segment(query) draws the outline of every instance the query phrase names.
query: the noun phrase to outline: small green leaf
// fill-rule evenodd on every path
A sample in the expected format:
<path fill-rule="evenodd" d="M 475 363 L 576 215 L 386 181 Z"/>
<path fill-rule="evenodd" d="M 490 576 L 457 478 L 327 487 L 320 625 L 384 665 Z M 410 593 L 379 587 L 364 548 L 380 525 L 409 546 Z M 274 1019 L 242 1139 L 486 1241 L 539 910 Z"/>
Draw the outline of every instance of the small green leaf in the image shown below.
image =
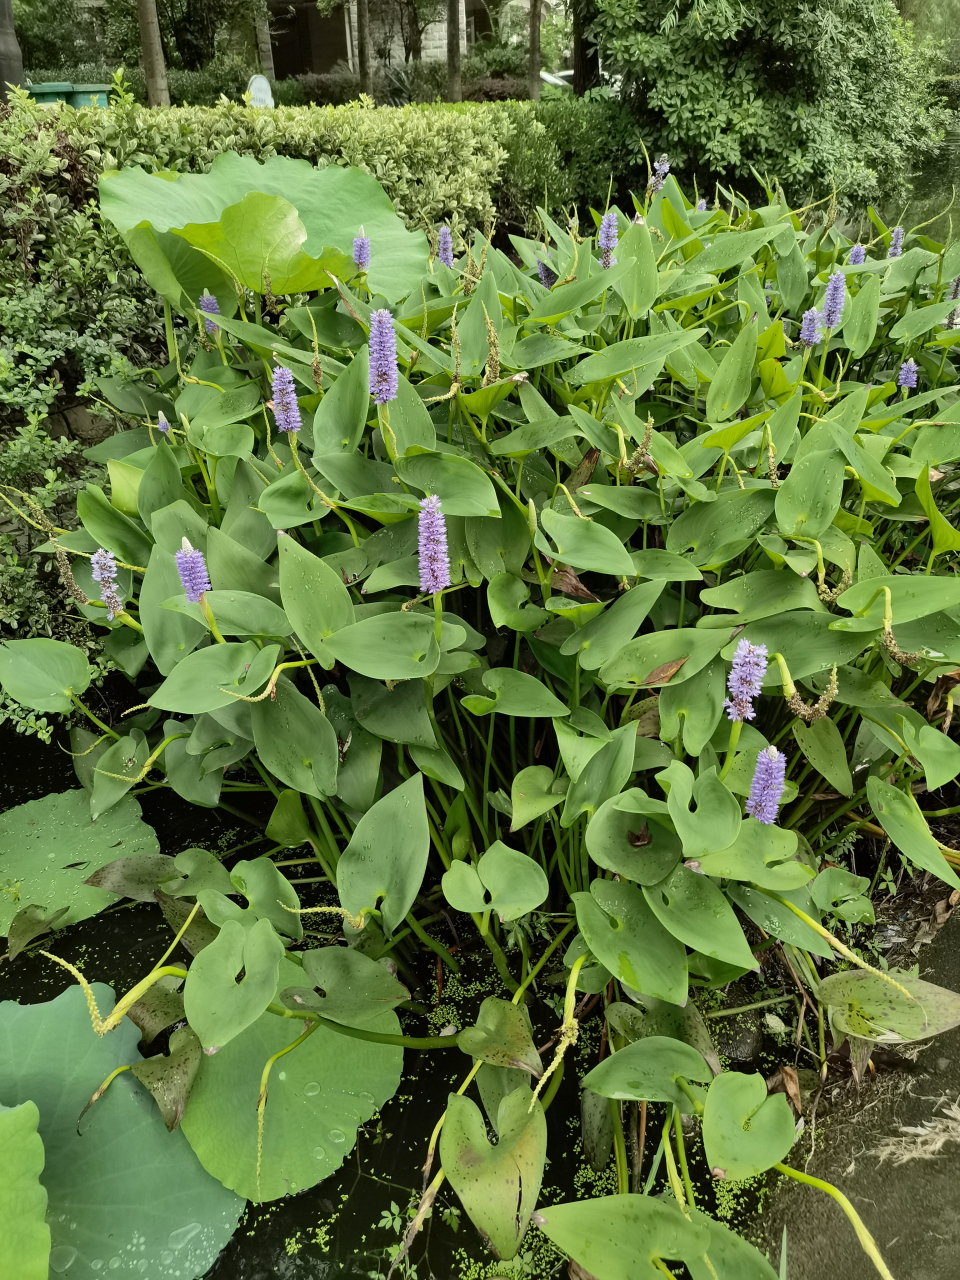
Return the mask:
<path fill-rule="evenodd" d="M 572 894 L 577 916 L 578 926 L 592 954 L 615 976 L 634 990 L 647 993 L 674 1004 L 681 1004 L 687 999 L 687 978 L 686 957 L 683 945 L 664 928 L 650 909 L 640 889 L 627 882 L 594 880 L 589 893 Z"/>
<path fill-rule="evenodd" d="M 380 800 L 367 811 L 356 825 L 352 838 L 340 858 L 337 868 L 337 884 L 342 906 L 354 916 L 365 910 L 379 906 L 385 931 L 392 934 L 410 911 L 423 879 L 430 845 L 430 839 L 423 793 L 422 775 L 416 774 Z"/>
<path fill-rule="evenodd" d="M 701 875 L 681 864 L 656 886 L 642 888 L 646 899 L 661 924 L 680 941 L 710 957 L 744 969 L 752 970 L 758 967 L 735 915 L 724 896 L 706 875 Z"/>
<path fill-rule="evenodd" d="M 537 543 L 541 550 L 576 569 L 612 574 L 618 577 L 635 575 L 633 563 L 621 540 L 610 530 L 601 525 L 579 517 L 562 515 L 546 506 L 541 513 L 541 521 L 544 530 L 557 546 L 554 551 L 538 531 Z"/>
<path fill-rule="evenodd" d="M 69 714 L 74 710 L 71 695 L 80 696 L 89 686 L 93 673 L 83 652 L 71 644 L 46 638 L 6 641 L 0 644 L 0 683 L 4 692 L 22 705 L 38 711 Z"/>
<path fill-rule="evenodd" d="M 795 889 L 807 884 L 813 876 L 812 870 L 797 859 L 798 837 L 794 830 L 761 824 L 751 817 L 744 820 L 733 843 L 727 848 L 702 855 L 699 860 L 701 870 L 706 876 L 747 882 L 776 891 Z"/>
<path fill-rule="evenodd" d="M 566 1204 L 541 1206 L 537 1225 L 563 1254 L 573 1257 L 588 1274 L 602 1280 L 663 1280 L 662 1259 L 697 1260 L 707 1251 L 709 1240 L 707 1229 L 684 1214 L 675 1201 L 635 1194 L 582 1199 Z M 761 1280 L 769 1280 L 765 1272 Z M 743 1280 L 755 1280 L 752 1275 Z"/>
<path fill-rule="evenodd" d="M 549 885 L 546 876 L 539 864 L 525 854 L 511 849 L 496 840 L 481 857 L 476 867 L 463 861 L 455 861 L 441 880 L 444 896 L 454 909 L 470 913 L 492 910 L 503 920 L 515 920 L 541 905 L 548 895 Z"/>
<path fill-rule="evenodd" d="M 693 1047 L 677 1039 L 652 1035 L 635 1041 L 605 1059 L 584 1077 L 582 1085 L 605 1097 L 623 1100 L 638 1100 L 673 1103 L 686 1115 L 693 1111 L 690 1097 L 675 1083 L 678 1076 L 689 1082 L 702 1083 L 711 1079 L 713 1073 L 701 1054 Z"/>
<path fill-rule="evenodd" d="M 529 1020 L 525 1010 L 510 1002 L 497 997 L 487 997 L 481 1004 L 476 1024 L 461 1031 L 457 1041 L 462 1051 L 495 1067 L 519 1069 L 538 1078 L 542 1071 L 542 1062 L 532 1040 Z"/>
<path fill-rule="evenodd" d="M 552 809 L 563 800 L 567 786 L 554 778 L 554 771 L 548 767 L 534 765 L 521 770 L 515 776 L 511 785 L 512 817 L 510 831 L 514 832 Z"/>
<path fill-rule="evenodd" d="M 428 676 L 436 670 L 440 660 L 433 619 L 423 614 L 392 612 L 369 617 L 339 630 L 324 641 L 325 652 L 352 670 L 373 679 L 400 680 Z"/>
<path fill-rule="evenodd" d="M 234 703 L 238 694 L 248 697 L 257 694 L 272 672 L 281 647 L 275 644 L 260 648 L 253 642 L 215 644 L 185 656 L 150 698 L 149 705 L 173 712 L 192 715 L 216 710 Z"/>
<path fill-rule="evenodd" d="M 784 1094 L 769 1094 L 762 1075 L 725 1072 L 713 1081 L 707 1093 L 703 1118 L 703 1138 L 705 1154 L 713 1176 L 733 1181 L 756 1176 L 784 1159 L 795 1141 L 795 1124 L 788 1100 Z"/>
<path fill-rule="evenodd" d="M 254 738 L 261 763 L 287 786 L 320 799 L 335 794 L 337 787 L 338 749 L 336 732 L 329 720 L 318 707 L 288 680 L 281 678 L 274 689 L 275 698 L 253 703 L 252 716 Z"/>
<path fill-rule="evenodd" d="M 519 1250 L 539 1194 L 546 1157 L 546 1122 L 539 1099 L 530 1106 L 531 1090 L 523 1086 L 504 1098 L 500 1105 L 496 1127 L 499 1138 L 495 1147 L 488 1142 L 483 1116 L 476 1104 L 459 1094 L 449 1094 L 445 1121 L 440 1138 L 440 1156 L 445 1172 L 472 1222 L 488 1241 L 497 1258 L 512 1259 Z"/>
<path fill-rule="evenodd" d="M 727 421 L 745 403 L 750 393 L 757 350 L 757 317 L 755 313 L 742 327 L 737 337 L 724 356 L 707 392 L 706 417 L 711 422 Z"/>
<path fill-rule="evenodd" d="M 834 721 L 828 717 L 824 717 L 808 725 L 794 724 L 793 731 L 801 750 L 806 758 L 825 779 L 842 794 L 849 797 L 853 795 L 853 782 L 846 756 L 846 746 Z"/>
<path fill-rule="evenodd" d="M 876 777 L 867 779 L 867 796 L 873 813 L 894 844 L 912 863 L 930 872 L 955 888 L 960 888 L 960 880 L 943 856 L 914 798 Z"/>
<path fill-rule="evenodd" d="M 248 930 L 235 920 L 226 920 L 215 940 L 203 949 L 191 963 L 184 989 L 184 1005 L 188 1022 L 199 1038 L 206 1053 L 216 1052 L 256 1021 L 275 996 L 283 946 L 269 921 L 261 918 Z M 245 976 L 238 983 L 237 978 L 242 969 Z"/>

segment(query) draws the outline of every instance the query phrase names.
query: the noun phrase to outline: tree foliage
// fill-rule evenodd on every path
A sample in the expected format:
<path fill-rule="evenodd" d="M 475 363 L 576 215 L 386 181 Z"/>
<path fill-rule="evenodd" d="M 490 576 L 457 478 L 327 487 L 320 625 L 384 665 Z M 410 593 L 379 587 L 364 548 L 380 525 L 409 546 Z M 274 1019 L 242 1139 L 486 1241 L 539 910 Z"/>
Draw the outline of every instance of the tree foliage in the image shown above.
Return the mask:
<path fill-rule="evenodd" d="M 747 175 L 751 166 L 780 179 L 793 196 L 826 195 L 835 187 L 839 198 L 853 204 L 902 195 L 912 166 L 937 148 L 948 116 L 935 95 L 935 81 L 940 69 L 940 52 L 900 17 L 892 0 L 743 0 L 599 0 L 593 30 L 609 69 L 620 71 L 650 153 L 666 151 L 675 164 L 699 174 Z"/>

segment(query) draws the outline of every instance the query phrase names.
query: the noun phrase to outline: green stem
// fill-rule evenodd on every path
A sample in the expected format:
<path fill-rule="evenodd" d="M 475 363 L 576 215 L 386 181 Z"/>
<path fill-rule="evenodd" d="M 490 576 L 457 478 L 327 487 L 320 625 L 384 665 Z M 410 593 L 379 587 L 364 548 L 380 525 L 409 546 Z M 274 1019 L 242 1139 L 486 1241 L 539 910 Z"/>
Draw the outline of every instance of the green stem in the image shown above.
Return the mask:
<path fill-rule="evenodd" d="M 608 1103 L 614 1131 L 614 1147 L 617 1178 L 617 1189 L 619 1194 L 627 1194 L 629 1190 L 628 1167 L 625 1140 L 619 1102 L 611 1098 Z"/>
<path fill-rule="evenodd" d="M 437 954 L 453 973 L 459 974 L 459 966 L 446 947 L 428 934 L 414 917 L 412 913 L 406 915 L 406 921 L 415 936 L 430 949 Z"/>
<path fill-rule="evenodd" d="M 863 1249 L 870 1258 L 879 1274 L 886 1280 L 893 1280 L 893 1276 L 887 1267 L 872 1236 L 848 1199 L 839 1189 L 827 1182 L 780 1163 L 773 1166 L 779 1172 L 796 1180 L 819 1189 L 836 1201 L 852 1224 Z"/>
<path fill-rule="evenodd" d="M 74 704 L 99 728 L 105 733 L 115 740 L 119 740 L 121 736 L 111 729 L 105 724 L 85 706 L 79 698 L 70 691 L 69 695 Z"/>
<path fill-rule="evenodd" d="M 399 1036 L 377 1033 L 339 1023 L 326 1018 L 313 1011 L 294 1011 L 272 1003 L 267 1006 L 267 1011 L 277 1016 L 315 1022 L 339 1034 L 365 1041 L 425 1051 L 454 1048 L 458 1047 L 458 1037 L 453 1035 L 436 1037 L 417 1037 Z"/>
<path fill-rule="evenodd" d="M 675 1108 L 674 1114 L 676 1145 L 681 1172 L 688 1203 L 691 1208 L 696 1206 L 693 1186 L 688 1164 L 682 1132 L 681 1115 L 679 1108 Z"/>

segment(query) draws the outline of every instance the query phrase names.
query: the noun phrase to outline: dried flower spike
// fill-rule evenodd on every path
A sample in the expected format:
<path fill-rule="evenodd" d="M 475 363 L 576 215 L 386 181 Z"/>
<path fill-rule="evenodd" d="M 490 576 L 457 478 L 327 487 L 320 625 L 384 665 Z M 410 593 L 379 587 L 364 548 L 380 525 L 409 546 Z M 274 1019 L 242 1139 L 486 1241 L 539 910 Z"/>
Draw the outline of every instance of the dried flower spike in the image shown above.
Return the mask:
<path fill-rule="evenodd" d="M 772 825 L 776 822 L 779 804 L 785 787 L 786 756 L 772 745 L 759 752 L 749 797 L 745 807 L 748 814 L 764 825 Z"/>
<path fill-rule="evenodd" d="M 897 382 L 899 387 L 912 389 L 917 387 L 919 367 L 912 359 L 908 359 L 907 361 L 903 362 L 899 370 Z"/>
<path fill-rule="evenodd" d="M 361 225 L 358 235 L 353 240 L 353 262 L 360 271 L 367 271 L 369 267 L 371 258 L 370 239 L 364 234 L 364 230 Z"/>
<path fill-rule="evenodd" d="M 897 227 L 892 230 L 890 244 L 887 257 L 894 258 L 901 256 L 904 237 L 904 229 L 901 227 Z"/>
<path fill-rule="evenodd" d="M 804 314 L 799 336 L 799 341 L 806 346 L 811 347 L 816 345 L 822 340 L 821 315 L 816 309 L 808 309 Z"/>
<path fill-rule="evenodd" d="M 821 324 L 828 330 L 834 330 L 841 324 L 845 298 L 845 275 L 841 272 L 836 272 L 830 276 L 826 288 L 821 316 Z"/>
<path fill-rule="evenodd" d="M 176 567 L 189 603 L 198 603 L 205 592 L 210 591 L 211 587 L 202 551 L 193 548 L 188 539 L 184 537 L 182 543 L 182 549 L 176 552 Z"/>
<path fill-rule="evenodd" d="M 437 256 L 440 263 L 448 268 L 452 268 L 454 264 L 453 259 L 453 247 L 452 234 L 450 228 L 446 226 L 441 226 L 439 233 L 438 253 Z"/>
<path fill-rule="evenodd" d="M 729 696 L 724 700 L 724 707 L 731 721 L 751 720 L 756 717 L 753 701 L 761 692 L 763 679 L 766 673 L 768 662 L 766 646 L 753 644 L 742 638 L 736 650 L 727 683 Z"/>
<path fill-rule="evenodd" d="M 278 432 L 296 432 L 302 429 L 302 423 L 293 376 L 290 370 L 283 366 L 276 366 L 272 372 L 272 385 L 273 409 Z"/>
<path fill-rule="evenodd" d="M 220 309 L 217 299 L 206 290 L 203 291 L 198 300 L 200 310 L 208 317 L 220 314 Z M 217 327 L 216 323 L 212 319 L 208 318 L 205 321 L 205 327 L 207 334 L 212 334 L 216 331 Z"/>
<path fill-rule="evenodd" d="M 451 581 L 446 527 L 439 496 L 430 495 L 421 500 L 418 530 L 418 542 L 420 589 L 423 594 L 435 594 L 450 586 Z"/>
<path fill-rule="evenodd" d="M 601 250 L 601 263 L 604 269 L 608 269 L 616 263 L 616 259 L 613 255 L 618 243 L 618 227 L 616 215 L 613 211 L 608 211 L 601 219 L 598 236 L 598 244 Z"/>
<path fill-rule="evenodd" d="M 866 256 L 866 249 L 864 245 L 858 243 L 851 246 L 848 258 L 848 265 L 860 265 L 864 264 Z"/>
<path fill-rule="evenodd" d="M 369 390 L 376 404 L 382 406 L 395 399 L 398 393 L 399 378 L 397 364 L 396 339 L 391 312 L 385 309 L 372 311 L 370 318 L 369 349 Z"/>

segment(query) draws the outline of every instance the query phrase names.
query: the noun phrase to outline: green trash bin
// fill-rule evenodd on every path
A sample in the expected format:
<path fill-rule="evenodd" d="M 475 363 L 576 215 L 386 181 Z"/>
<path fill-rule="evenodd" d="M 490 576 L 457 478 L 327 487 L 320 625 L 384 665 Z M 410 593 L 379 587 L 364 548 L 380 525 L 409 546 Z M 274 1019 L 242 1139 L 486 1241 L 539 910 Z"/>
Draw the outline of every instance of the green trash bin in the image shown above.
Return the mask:
<path fill-rule="evenodd" d="M 29 92 L 38 103 L 45 104 L 50 104 L 60 101 L 67 102 L 75 87 L 71 82 L 46 82 L 38 84 L 32 84 L 28 86 Z"/>
<path fill-rule="evenodd" d="M 108 97 L 111 87 L 107 84 L 74 84 L 68 98 L 70 105 L 76 108 L 94 106 L 104 108 L 108 106 Z"/>

